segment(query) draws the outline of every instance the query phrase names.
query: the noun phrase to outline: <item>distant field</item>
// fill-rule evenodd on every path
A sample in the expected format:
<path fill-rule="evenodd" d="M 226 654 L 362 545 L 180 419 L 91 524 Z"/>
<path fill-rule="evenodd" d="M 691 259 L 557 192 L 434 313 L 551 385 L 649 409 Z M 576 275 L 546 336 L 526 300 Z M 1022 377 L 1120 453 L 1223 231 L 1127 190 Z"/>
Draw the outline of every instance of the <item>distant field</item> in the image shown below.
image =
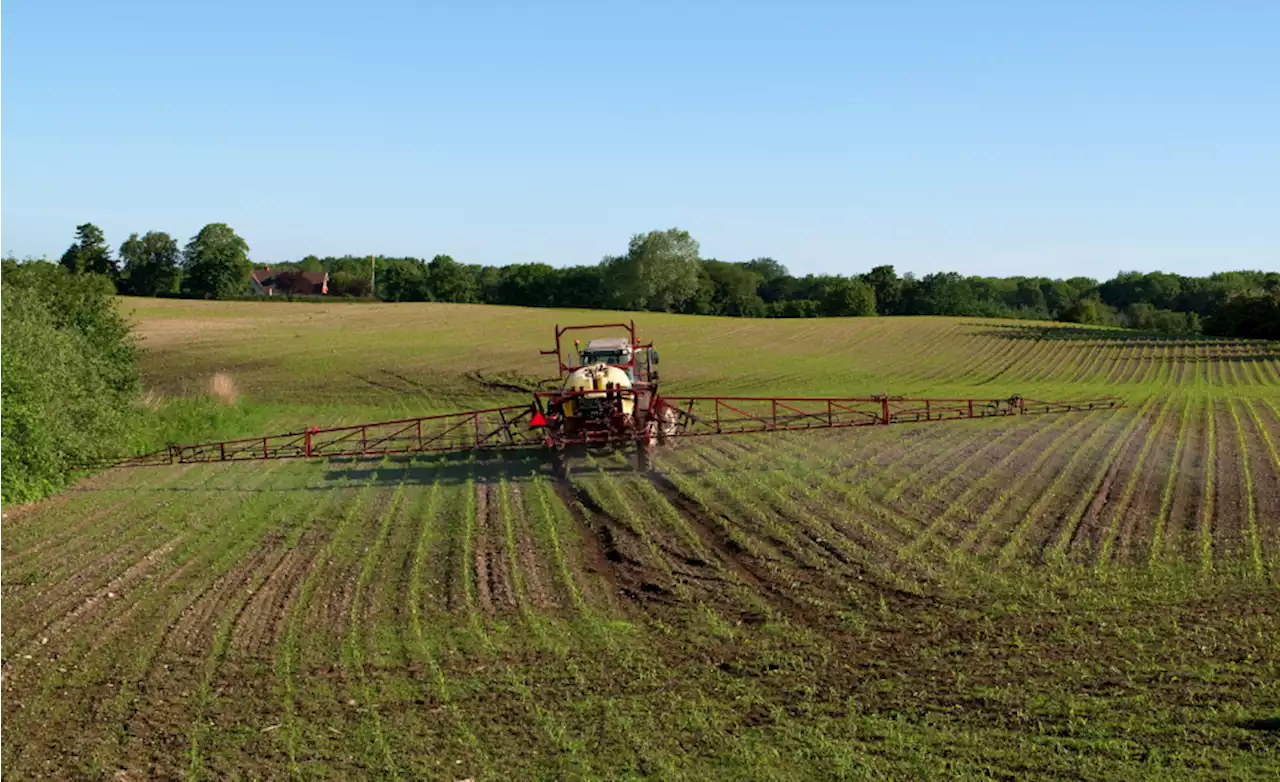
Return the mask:
<path fill-rule="evenodd" d="M 631 318 L 661 349 L 664 387 L 676 393 L 1077 397 L 1124 395 L 1123 411 L 710 440 L 667 449 L 649 476 L 619 458 L 581 461 L 567 480 L 554 479 L 538 456 L 188 466 L 104 473 L 37 507 L 7 512 L 3 527 L 5 776 L 173 777 L 578 778 L 1276 778 L 1280 762 L 1280 347 L 1264 343 L 1146 336 L 1054 324 L 954 318 L 769 321 L 445 305 L 297 305 L 122 299 L 144 341 L 146 385 L 155 396 L 199 394 L 217 372 L 231 378 L 259 423 L 278 428 L 406 415 L 526 398 L 496 385 L 530 384 L 554 372 L 546 356 L 553 324 Z"/>

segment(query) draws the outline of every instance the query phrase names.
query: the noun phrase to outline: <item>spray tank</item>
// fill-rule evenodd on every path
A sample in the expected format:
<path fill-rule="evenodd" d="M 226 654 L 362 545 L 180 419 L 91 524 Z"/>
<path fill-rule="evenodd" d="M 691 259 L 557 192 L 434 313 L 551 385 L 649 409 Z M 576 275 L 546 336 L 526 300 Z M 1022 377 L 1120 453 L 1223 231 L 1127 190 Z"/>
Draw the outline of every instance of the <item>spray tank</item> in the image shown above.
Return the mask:
<path fill-rule="evenodd" d="M 605 418 L 616 413 L 629 416 L 634 412 L 635 400 L 630 379 L 624 370 L 604 363 L 578 367 L 567 375 L 562 391 L 566 394 L 574 394 L 564 398 L 562 409 L 566 418 Z"/>

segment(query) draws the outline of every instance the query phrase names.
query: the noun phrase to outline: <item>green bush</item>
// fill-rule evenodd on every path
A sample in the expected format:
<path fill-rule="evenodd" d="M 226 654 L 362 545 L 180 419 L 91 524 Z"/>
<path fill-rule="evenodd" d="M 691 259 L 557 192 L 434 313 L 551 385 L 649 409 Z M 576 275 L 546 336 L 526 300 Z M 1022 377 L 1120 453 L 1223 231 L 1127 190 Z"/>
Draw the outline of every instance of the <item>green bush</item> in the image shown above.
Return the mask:
<path fill-rule="evenodd" d="M 5 503 L 32 501 L 64 485 L 69 469 L 79 462 L 118 453 L 140 417 L 137 353 L 127 326 L 114 307 L 112 282 L 97 274 L 70 274 L 62 267 L 46 262 L 3 262 L 2 317 L 2 451 L 2 498 Z"/>

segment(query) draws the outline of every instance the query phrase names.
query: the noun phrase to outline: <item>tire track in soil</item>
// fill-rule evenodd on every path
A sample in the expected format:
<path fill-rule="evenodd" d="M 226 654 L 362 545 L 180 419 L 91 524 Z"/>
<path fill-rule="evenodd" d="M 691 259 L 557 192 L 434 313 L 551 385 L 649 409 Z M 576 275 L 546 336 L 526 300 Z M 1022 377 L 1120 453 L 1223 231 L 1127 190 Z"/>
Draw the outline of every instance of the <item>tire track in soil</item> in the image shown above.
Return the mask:
<path fill-rule="evenodd" d="M 650 554 L 637 533 L 601 505 L 584 489 L 569 479 L 555 479 L 555 491 L 574 517 L 587 548 L 587 563 L 589 571 L 597 573 L 605 579 L 613 594 L 626 598 L 633 604 L 642 605 L 657 600 L 665 600 L 671 590 L 655 580 L 658 568 L 645 563 Z"/>
<path fill-rule="evenodd" d="M 732 574 L 742 585 L 750 587 L 780 614 L 802 623 L 810 622 L 816 618 L 814 613 L 783 590 L 763 563 L 758 562 L 752 554 L 725 533 L 725 529 L 733 524 L 731 520 L 719 513 L 719 524 L 709 517 L 709 511 L 695 498 L 687 494 L 664 475 L 652 471 L 645 476 L 653 487 L 686 519 L 706 550 L 711 553 L 723 571 Z"/>
<path fill-rule="evenodd" d="M 540 538 L 544 539 L 553 564 L 557 594 L 561 595 L 564 605 L 572 607 L 577 614 L 584 614 L 594 606 L 613 606 L 616 594 L 603 578 L 587 578 L 582 575 L 588 571 L 589 548 L 598 541 L 585 539 L 580 533 L 580 528 L 571 511 L 557 494 L 551 479 L 545 476 L 537 476 L 529 487 L 529 494 L 536 512 L 536 520 L 530 520 L 537 528 Z M 573 528 L 572 534 L 566 535 L 562 525 Z"/>

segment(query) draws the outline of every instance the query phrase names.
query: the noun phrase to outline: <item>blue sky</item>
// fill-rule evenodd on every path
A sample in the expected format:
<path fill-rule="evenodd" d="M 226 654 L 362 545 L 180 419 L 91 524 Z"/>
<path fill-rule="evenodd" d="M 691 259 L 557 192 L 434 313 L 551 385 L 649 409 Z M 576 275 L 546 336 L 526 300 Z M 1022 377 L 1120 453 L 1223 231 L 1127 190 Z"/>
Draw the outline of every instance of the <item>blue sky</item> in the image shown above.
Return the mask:
<path fill-rule="evenodd" d="M 227 222 L 248 240 L 254 260 L 279 261 L 314 254 L 450 255 L 467 262 L 580 264 L 623 251 L 632 233 L 676 226 L 692 231 L 706 256 L 735 261 L 771 255 L 797 273 L 855 273 L 886 262 L 902 271 L 1109 277 L 1122 268 L 1192 273 L 1280 264 L 1280 1 L 1156 2 L 586 3 L 72 3 L 48 1 L 4 4 L 2 34 L 3 171 L 0 180 L 0 252 L 56 258 L 72 240 L 76 223 L 95 221 L 115 247 L 132 231 L 165 230 L 183 242 L 207 222 Z"/>

